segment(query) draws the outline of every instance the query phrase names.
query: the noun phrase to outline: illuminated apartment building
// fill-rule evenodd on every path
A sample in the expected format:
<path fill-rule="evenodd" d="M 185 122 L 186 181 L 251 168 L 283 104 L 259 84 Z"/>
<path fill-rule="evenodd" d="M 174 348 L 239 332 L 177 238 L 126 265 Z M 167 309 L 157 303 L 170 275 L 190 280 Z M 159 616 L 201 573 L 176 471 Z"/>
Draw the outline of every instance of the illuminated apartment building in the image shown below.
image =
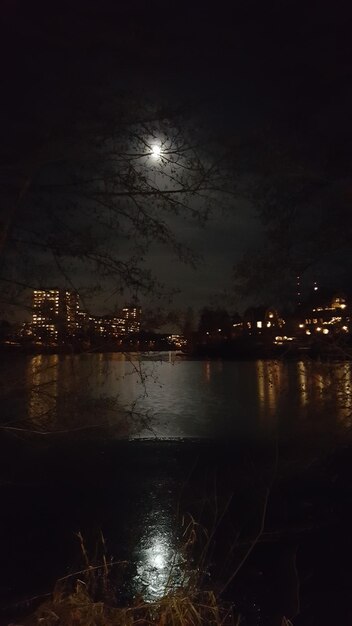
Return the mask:
<path fill-rule="evenodd" d="M 312 307 L 307 309 L 306 314 L 306 319 L 299 324 L 301 332 L 310 335 L 317 333 L 328 335 L 339 333 L 350 333 L 350 310 L 345 295 L 338 294 L 331 298 L 316 304 Z"/>
<path fill-rule="evenodd" d="M 96 336 L 106 339 L 113 339 L 131 333 L 137 333 L 140 331 L 141 309 L 136 307 L 125 307 L 116 315 L 92 316 L 89 317 L 89 322 L 91 329 Z"/>
<path fill-rule="evenodd" d="M 120 317 L 106 315 L 104 316 L 90 316 L 90 321 L 92 329 L 96 335 L 105 338 L 114 338 L 126 333 L 125 324 L 125 320 Z"/>
<path fill-rule="evenodd" d="M 73 336 L 76 332 L 78 323 L 79 303 L 79 298 L 77 293 L 63 289 L 52 289 L 50 290 L 34 290 L 33 297 L 33 303 L 32 326 L 33 333 L 38 339 L 45 340 L 61 340 L 68 336 Z"/>
<path fill-rule="evenodd" d="M 138 307 L 128 306 L 130 307 L 123 307 L 121 317 L 124 322 L 125 333 L 138 333 L 140 330 L 141 320 L 141 316 L 142 310 Z"/>

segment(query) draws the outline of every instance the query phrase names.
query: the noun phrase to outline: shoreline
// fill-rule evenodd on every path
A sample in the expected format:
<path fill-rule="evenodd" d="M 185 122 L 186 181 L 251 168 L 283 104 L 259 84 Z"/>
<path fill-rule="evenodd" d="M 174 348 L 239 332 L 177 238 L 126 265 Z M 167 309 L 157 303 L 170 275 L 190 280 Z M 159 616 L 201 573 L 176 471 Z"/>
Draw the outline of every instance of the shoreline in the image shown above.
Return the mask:
<path fill-rule="evenodd" d="M 10 519 L 3 524 L 11 530 L 11 536 L 3 539 L 5 569 L 3 584 L 14 584 L 7 594 L 3 585 L 1 615 L 17 620 L 28 611 L 23 605 L 31 594 L 51 592 L 55 580 L 77 566 L 78 551 L 74 534 L 79 528 L 92 547 L 96 529 L 101 527 L 111 552 L 130 561 L 132 575 L 138 564 L 134 555 L 140 533 L 144 533 L 142 518 L 150 519 L 149 509 L 155 508 L 157 539 L 162 531 L 168 534 L 169 522 L 163 527 L 163 519 L 176 519 L 171 524 L 178 524 L 177 512 L 189 511 L 206 524 L 211 522 L 212 508 L 204 518 L 204 503 L 212 495 L 213 482 L 203 486 L 205 468 L 210 477 L 217 474 L 219 503 L 226 502 L 230 492 L 235 495 L 217 536 L 215 556 L 215 568 L 209 580 L 216 588 L 233 523 L 242 525 L 246 520 L 245 529 L 238 550 L 249 541 L 257 526 L 256 517 L 260 516 L 263 487 L 270 478 L 274 452 L 272 446 L 246 446 L 209 440 L 175 441 L 142 441 L 108 442 L 104 445 L 91 441 L 82 446 L 80 442 L 41 444 L 41 450 L 28 448 L 25 442 L 13 442 L 12 453 L 17 448 L 16 461 L 8 448 L 9 459 L 13 463 L 12 484 L 1 485 L 2 496 Z M 320 585 L 330 585 L 331 602 L 336 605 L 339 590 L 333 586 L 344 537 L 348 533 L 352 512 L 350 501 L 351 446 L 341 445 L 335 449 L 323 452 L 313 464 L 303 457 L 300 467 L 293 449 L 289 459 L 286 453 L 292 448 L 281 447 L 278 475 L 272 486 L 265 529 L 252 556 L 245 564 L 228 593 L 229 599 L 242 604 L 242 613 L 249 615 L 252 606 L 242 599 L 249 590 L 257 605 L 272 609 L 278 585 L 282 585 L 281 600 L 289 597 L 294 580 L 288 565 L 299 544 L 299 573 L 303 580 L 313 567 L 313 582 L 303 588 L 303 602 L 321 589 Z M 19 539 L 23 551 L 17 563 L 13 562 L 11 544 Z M 28 466 L 25 479 L 17 464 Z M 20 602 L 17 614 L 9 607 Z M 36 562 L 34 558 L 38 550 L 44 556 Z M 347 545 L 345 560 L 349 562 L 350 551 Z M 327 582 L 321 583 L 320 571 L 324 573 Z M 336 549 L 331 551 L 325 548 L 332 543 Z M 129 593 L 129 586 L 118 593 Z M 26 523 L 32 525 L 23 534 Z M 303 554 L 307 554 L 306 563 L 301 560 Z M 249 459 L 254 465 L 249 473 Z M 264 577 L 257 574 L 266 570 Z M 271 570 L 272 559 L 276 567 Z M 150 530 L 153 540 L 153 523 Z M 131 532 L 128 525 L 137 529 Z M 165 502 L 159 507 L 160 498 Z M 17 502 L 22 494 L 23 502 Z"/>
<path fill-rule="evenodd" d="M 196 350 L 192 352 L 181 351 L 177 349 L 159 349 L 150 350 L 120 349 L 112 350 L 111 348 L 103 349 L 92 349 L 86 350 L 62 348 L 47 348 L 43 350 L 27 349 L 20 347 L 14 347 L 0 346 L 0 354 L 11 356 L 33 357 L 38 356 L 66 356 L 95 355 L 102 354 L 106 355 L 123 354 L 133 354 L 140 355 L 151 358 L 156 358 L 160 355 L 173 354 L 175 358 L 193 361 L 224 361 L 241 362 L 262 360 L 269 361 L 301 361 L 305 360 L 318 361 L 350 362 L 352 359 L 352 351 L 349 353 L 348 349 L 338 347 L 334 350 L 317 349 L 315 346 L 311 349 L 296 349 L 254 350 L 246 352 L 236 353 L 231 350 Z"/>

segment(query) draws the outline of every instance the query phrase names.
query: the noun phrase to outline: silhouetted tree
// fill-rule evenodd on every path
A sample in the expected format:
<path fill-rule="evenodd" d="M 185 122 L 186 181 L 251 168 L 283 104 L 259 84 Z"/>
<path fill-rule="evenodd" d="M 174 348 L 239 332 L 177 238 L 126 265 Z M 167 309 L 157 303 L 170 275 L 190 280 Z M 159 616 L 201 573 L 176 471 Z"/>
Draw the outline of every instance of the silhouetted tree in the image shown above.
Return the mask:
<path fill-rule="evenodd" d="M 350 168 L 339 149 L 338 136 L 332 140 L 335 145 L 322 143 L 310 144 L 309 140 L 302 136 L 296 142 L 289 138 L 285 146 L 281 143 L 265 142 L 263 137 L 253 146 L 247 167 L 253 171 L 247 189 L 247 193 L 256 211 L 264 231 L 261 245 L 256 244 L 247 250 L 234 268 L 234 288 L 238 294 L 258 303 L 270 295 L 273 300 L 281 303 L 294 300 L 296 277 L 310 276 L 312 280 L 321 274 L 326 275 L 325 267 L 334 267 L 335 280 L 344 275 L 348 277 L 352 269 L 349 250 L 352 231 L 352 220 L 350 208 Z"/>
<path fill-rule="evenodd" d="M 200 314 L 199 329 L 200 334 L 213 333 L 221 333 L 220 337 L 221 336 L 225 337 L 230 335 L 232 326 L 231 318 L 228 312 L 224 309 L 218 308 L 217 309 L 203 308 Z"/>
<path fill-rule="evenodd" d="M 195 330 L 195 318 L 194 311 L 192 307 L 188 307 L 185 312 L 184 315 L 182 331 L 184 336 L 186 337 L 190 337 Z"/>
<path fill-rule="evenodd" d="M 121 292 L 126 289 L 133 295 L 146 294 L 159 296 L 166 291 L 151 272 L 145 259 L 152 244 L 164 245 L 184 262 L 194 262 L 194 254 L 175 234 L 173 216 L 203 223 L 223 182 L 216 160 L 205 147 L 206 139 L 202 134 L 202 149 L 195 129 L 179 104 L 136 96 L 120 77 L 120 52 L 124 47 L 108 18 L 95 13 L 92 8 L 82 17 L 84 24 L 78 38 L 69 18 L 56 25 L 55 37 L 48 38 L 44 14 L 35 26 L 35 45 L 29 46 L 25 65 L 14 48 L 12 75 L 17 71 L 16 83 L 30 85 L 30 92 L 24 103 L 18 97 L 14 103 L 6 92 L 8 117 L 2 144 L 0 243 L 0 281 L 3 306 L 19 301 L 18 287 L 48 286 L 59 281 L 80 291 L 89 283 L 91 289 Z M 25 21 L 14 14 L 9 27 L 9 46 L 21 36 Z M 99 54 L 95 47 L 97 39 L 103 43 Z"/>

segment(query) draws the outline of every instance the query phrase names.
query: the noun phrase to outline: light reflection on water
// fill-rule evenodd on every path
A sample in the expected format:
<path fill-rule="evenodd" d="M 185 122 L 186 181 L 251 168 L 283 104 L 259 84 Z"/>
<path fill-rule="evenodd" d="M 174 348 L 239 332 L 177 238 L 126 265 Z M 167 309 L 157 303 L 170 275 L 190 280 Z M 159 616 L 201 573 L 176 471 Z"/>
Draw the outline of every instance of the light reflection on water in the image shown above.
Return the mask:
<path fill-rule="evenodd" d="M 186 572 L 186 564 L 181 552 L 178 548 L 177 544 L 171 524 L 166 524 L 164 519 L 157 524 L 147 525 L 144 533 L 136 547 L 135 560 L 136 558 L 136 574 L 133 581 L 133 590 L 135 594 L 141 594 L 146 601 L 154 601 L 164 596 L 169 590 L 181 585 L 185 582 Z"/>
<path fill-rule="evenodd" d="M 352 363 L 324 364 L 306 361 L 294 362 L 266 361 L 247 362 L 177 361 L 169 352 L 164 360 L 134 360 L 119 354 L 40 356 L 24 359 L 22 375 L 11 370 L 10 362 L 2 372 L 3 397 L 9 401 L 2 413 L 8 422 L 12 415 L 21 416 L 22 423 L 37 429 L 68 429 L 96 423 L 124 424 L 117 432 L 120 437 L 149 437 L 154 433 L 162 437 L 261 437 L 276 431 L 277 425 L 287 434 L 306 433 L 307 422 L 315 440 L 320 440 L 321 432 L 344 432 L 352 426 Z M 145 466 L 139 468 L 136 484 L 141 485 L 142 497 L 136 499 L 134 527 L 126 532 L 128 545 L 129 531 L 133 538 L 130 563 L 132 574 L 128 581 L 134 595 L 142 595 L 147 602 L 156 600 L 172 589 L 185 583 L 192 574 L 182 547 L 179 526 L 174 518 L 170 504 L 172 487 L 165 493 L 152 483 L 152 489 L 145 480 Z M 134 490 L 124 485 L 127 474 L 116 471 L 116 480 L 127 501 L 126 510 Z M 133 421 L 126 412 L 132 406 L 137 416 Z M 122 519 L 124 507 L 120 505 L 115 515 Z M 115 526 L 116 519 L 111 523 L 119 542 L 121 537 Z M 109 508 L 113 489 L 109 489 L 106 496 Z M 133 460 L 129 470 L 133 474 Z M 55 519 L 58 510 L 55 502 Z"/>
<path fill-rule="evenodd" d="M 28 418 L 35 429 L 40 428 L 45 425 L 49 419 L 52 421 L 57 419 L 56 410 L 59 393 L 58 379 L 59 373 L 59 359 L 58 355 L 52 355 L 48 361 L 42 354 L 34 357 L 29 361 L 26 374 L 27 378 L 26 383 L 29 391 L 28 404 Z"/>
<path fill-rule="evenodd" d="M 60 430 L 105 424 L 116 427 L 115 436 L 149 438 L 155 436 L 164 438 L 244 436 L 261 437 L 271 432 L 279 422 L 282 428 L 286 422 L 331 414 L 340 427 L 350 428 L 352 421 L 352 363 L 325 364 L 308 361 L 290 362 L 261 360 L 250 362 L 195 361 L 178 359 L 172 352 L 161 356 L 110 354 L 74 355 L 41 355 L 23 359 L 22 371 L 18 372 L 18 363 L 2 365 L 2 392 L 4 421 L 20 424 L 43 430 Z"/>
<path fill-rule="evenodd" d="M 287 384 L 286 377 L 286 373 L 283 368 L 281 362 L 275 361 L 265 361 L 261 360 L 256 362 L 257 388 L 260 416 L 263 418 L 272 418 L 276 416 L 279 409 L 279 403 L 284 391 L 284 384 Z"/>
<path fill-rule="evenodd" d="M 328 409 L 333 411 L 337 419 L 347 427 L 351 426 L 352 406 L 352 367 L 351 363 L 339 363 L 331 364 L 308 362 L 300 362 L 296 363 L 298 379 L 298 389 L 301 405 L 306 411 L 313 408 L 315 413 L 319 412 L 323 412 Z"/>

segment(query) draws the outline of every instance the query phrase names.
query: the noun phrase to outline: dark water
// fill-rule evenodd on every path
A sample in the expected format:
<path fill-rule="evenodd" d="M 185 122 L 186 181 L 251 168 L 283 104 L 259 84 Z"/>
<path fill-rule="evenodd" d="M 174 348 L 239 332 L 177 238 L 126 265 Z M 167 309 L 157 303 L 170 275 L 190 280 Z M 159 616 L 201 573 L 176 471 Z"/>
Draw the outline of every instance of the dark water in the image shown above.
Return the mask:
<path fill-rule="evenodd" d="M 337 432 L 350 428 L 352 416 L 352 367 L 351 363 L 320 364 L 313 362 L 258 361 L 252 362 L 189 361 L 170 352 L 158 356 L 109 354 L 62 356 L 38 356 L 4 362 L 1 369 L 2 421 L 9 427 L 24 427 L 34 430 L 54 431 L 107 425 L 112 428 L 111 435 L 118 438 L 238 438 L 260 439 L 275 434 L 278 428 L 289 436 L 301 430 L 303 422 L 322 431 L 321 418 L 325 419 L 324 430 L 329 426 Z"/>
<path fill-rule="evenodd" d="M 235 601 L 246 625 L 279 624 L 282 616 L 294 618 L 294 624 L 352 624 L 349 606 L 352 549 L 349 529 L 352 518 L 350 439 L 352 365 L 347 363 L 333 364 L 258 361 L 245 363 L 187 361 L 165 353 L 161 358 L 105 355 L 41 356 L 2 363 L 2 443 L 0 604 L 8 620 L 25 608 L 15 602 L 51 590 L 56 579 L 82 567 L 77 531 L 81 532 L 92 555 L 103 531 L 109 555 L 122 564 L 115 567 L 116 585 L 123 601 L 139 592 L 152 601 L 196 574 L 207 585 Z M 260 528 L 268 485 L 270 493 L 263 535 L 234 580 L 229 580 Z M 196 539 L 185 549 L 191 531 Z"/>

